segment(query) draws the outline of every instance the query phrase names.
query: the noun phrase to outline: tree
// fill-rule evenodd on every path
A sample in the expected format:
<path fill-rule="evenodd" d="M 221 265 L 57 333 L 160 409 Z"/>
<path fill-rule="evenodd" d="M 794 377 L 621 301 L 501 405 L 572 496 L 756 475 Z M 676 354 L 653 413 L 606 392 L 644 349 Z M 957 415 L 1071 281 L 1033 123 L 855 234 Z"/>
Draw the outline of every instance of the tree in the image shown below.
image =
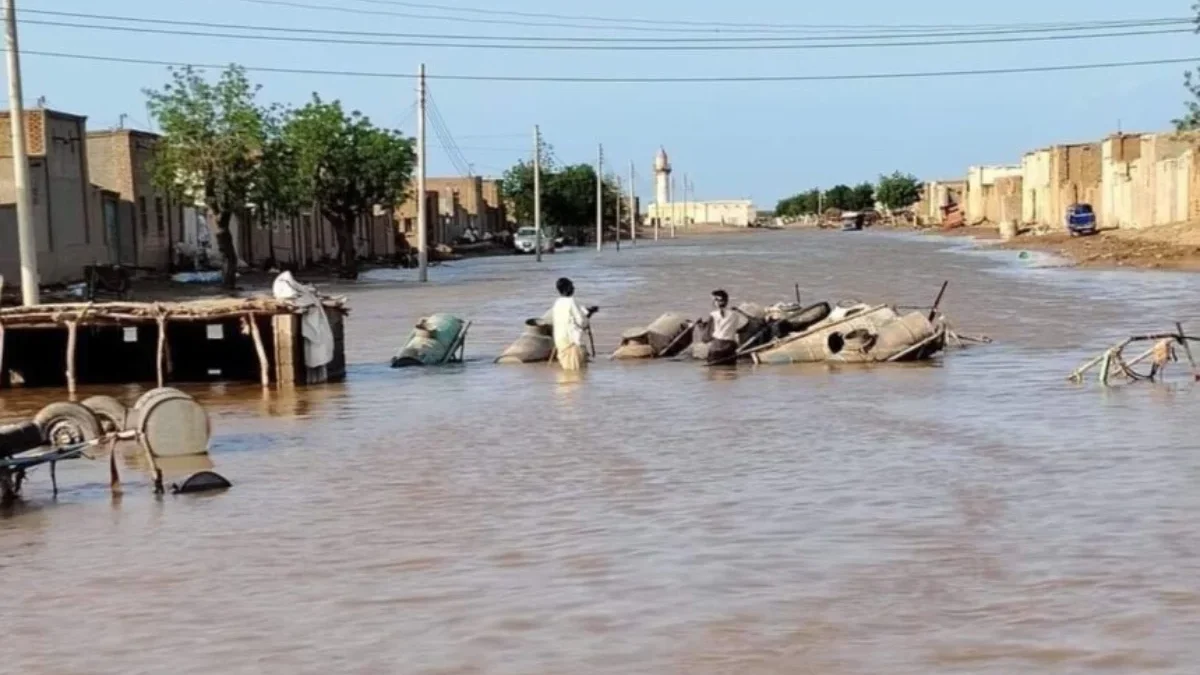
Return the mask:
<path fill-rule="evenodd" d="M 279 116 L 273 113 L 265 119 L 265 139 L 258 176 L 252 185 L 249 196 L 251 207 L 259 225 L 267 229 L 269 254 L 267 264 L 274 265 L 274 225 L 277 221 L 289 219 L 298 216 L 307 204 L 303 186 L 301 182 L 295 149 L 284 140 Z"/>
<path fill-rule="evenodd" d="M 1192 131 L 1200 129 L 1200 70 L 1185 72 L 1184 85 L 1191 95 L 1191 100 L 1186 102 L 1187 115 L 1172 121 L 1178 132 Z M 1200 32 L 1200 0 L 1191 6 L 1196 15 L 1196 20 L 1198 24 L 1197 31 Z"/>
<path fill-rule="evenodd" d="M 394 131 L 375 127 L 367 117 L 356 111 L 346 114 L 339 101 L 324 102 L 315 93 L 312 100 L 302 108 L 288 112 L 282 128 L 281 139 L 293 155 L 298 178 L 299 194 L 307 201 L 316 202 L 321 213 L 330 223 L 337 239 L 340 273 L 343 278 L 357 278 L 357 258 L 354 237 L 357 223 L 377 205 L 393 206 L 401 200 L 415 164 L 415 155 L 411 140 Z"/>
<path fill-rule="evenodd" d="M 897 171 L 889 176 L 881 176 L 879 180 L 877 195 L 880 202 L 889 209 L 903 209 L 908 207 L 920 200 L 922 184 L 914 176 Z"/>
<path fill-rule="evenodd" d="M 534 174 L 532 162 L 522 161 L 511 167 L 504 173 L 501 183 L 501 191 L 510 211 L 519 223 L 532 223 L 534 218 Z M 547 162 L 543 162 L 541 167 L 543 180 L 543 192 L 545 189 L 544 180 L 547 174 Z"/>
<path fill-rule="evenodd" d="M 826 191 L 824 198 L 824 208 L 829 209 L 831 208 L 846 211 L 851 211 L 856 210 L 856 203 L 853 189 L 848 186 L 843 184 L 839 184 Z"/>
<path fill-rule="evenodd" d="M 850 210 L 859 211 L 875 208 L 875 186 L 867 181 L 856 186 L 853 190 L 852 205 Z"/>
<path fill-rule="evenodd" d="M 562 233 L 577 242 L 584 242 L 595 227 L 596 199 L 596 169 L 588 163 L 559 167 L 550 160 L 541 162 L 542 214 L 542 226 Z M 505 200 L 518 222 L 531 225 L 534 219 L 534 186 L 532 161 L 521 161 L 506 171 L 500 186 Z M 613 223 L 615 216 L 615 206 L 618 195 L 614 180 L 605 179 L 603 189 L 604 223 Z"/>
<path fill-rule="evenodd" d="M 813 189 L 781 200 L 776 207 L 774 215 L 784 217 L 817 214 L 820 208 L 821 195 L 819 190 Z"/>
<path fill-rule="evenodd" d="M 241 67 L 232 64 L 212 83 L 193 68 L 171 69 L 172 80 L 160 90 L 145 90 L 150 114 L 162 131 L 162 138 L 156 146 L 153 167 L 154 183 L 172 197 L 194 204 L 202 203 L 207 207 L 218 250 L 224 259 L 223 284 L 227 289 L 235 289 L 237 257 L 230 228 L 231 218 L 247 206 L 253 187 L 258 179 L 266 142 L 266 120 L 270 113 L 256 103 L 259 87 L 252 85 Z"/>

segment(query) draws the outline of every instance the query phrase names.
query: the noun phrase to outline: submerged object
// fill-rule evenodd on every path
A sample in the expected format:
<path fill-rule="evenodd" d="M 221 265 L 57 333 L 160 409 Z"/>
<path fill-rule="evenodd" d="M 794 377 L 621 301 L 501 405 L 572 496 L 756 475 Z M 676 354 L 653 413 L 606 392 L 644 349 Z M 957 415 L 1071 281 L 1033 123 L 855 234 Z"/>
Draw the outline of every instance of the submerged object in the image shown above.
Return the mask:
<path fill-rule="evenodd" d="M 931 320 L 922 312 L 912 312 L 873 329 L 869 328 L 858 328 L 847 333 L 835 332 L 829 334 L 826 341 L 826 360 L 850 363 L 883 362 L 902 360 L 923 360 L 940 351 L 944 345 L 945 331 L 944 326 Z"/>
<path fill-rule="evenodd" d="M 675 356 L 691 345 L 693 337 L 693 322 L 679 314 L 665 313 L 647 326 L 628 330 L 623 333 L 620 345 L 612 355 L 613 359 L 630 359 L 663 358 Z"/>
<path fill-rule="evenodd" d="M 554 356 L 554 344 L 551 324 L 538 318 L 526 319 L 524 332 L 495 360 L 497 364 L 517 364 L 547 362 Z"/>
<path fill-rule="evenodd" d="M 813 363 L 825 361 L 828 355 L 828 341 L 833 333 L 844 335 L 859 329 L 866 329 L 875 333 L 884 325 L 898 318 L 897 312 L 885 305 L 871 307 L 859 304 L 834 308 L 826 319 L 810 327 L 805 331 L 790 335 L 753 355 L 754 362 L 759 364 L 778 365 L 801 363 Z"/>
<path fill-rule="evenodd" d="M 843 303 L 832 309 L 826 318 L 810 326 L 807 330 L 781 338 L 753 355 L 754 363 L 770 365 L 827 362 L 859 363 L 921 360 L 929 358 L 943 349 L 946 341 L 947 329 L 945 322 L 934 312 L 929 316 L 921 312 L 911 312 L 902 316 L 892 307 L 885 305 L 871 306 L 860 303 Z"/>
<path fill-rule="evenodd" d="M 172 493 L 177 494 L 190 494 L 226 490 L 232 487 L 231 483 L 224 477 L 212 471 L 201 471 L 190 476 L 182 482 L 170 486 Z"/>
<path fill-rule="evenodd" d="M 420 320 L 409 335 L 404 345 L 390 362 L 393 368 L 416 366 L 432 366 L 461 361 L 466 335 L 471 323 L 449 314 L 435 314 Z"/>
<path fill-rule="evenodd" d="M 187 394 L 177 389 L 164 387 L 150 390 L 138 399 L 130 413 L 129 428 L 136 430 L 139 443 L 146 452 L 157 458 L 183 457 L 207 454 L 211 432 L 210 420 L 205 408 Z"/>

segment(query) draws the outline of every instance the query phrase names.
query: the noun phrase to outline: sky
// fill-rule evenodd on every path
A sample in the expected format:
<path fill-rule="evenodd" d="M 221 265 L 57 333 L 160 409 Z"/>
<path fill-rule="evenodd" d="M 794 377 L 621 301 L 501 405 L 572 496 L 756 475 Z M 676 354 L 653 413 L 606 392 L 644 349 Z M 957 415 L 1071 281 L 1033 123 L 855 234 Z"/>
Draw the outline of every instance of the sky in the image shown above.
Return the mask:
<path fill-rule="evenodd" d="M 86 116 L 92 129 L 126 126 L 153 129 L 142 91 L 167 82 L 166 66 L 53 57 L 29 52 L 272 68 L 414 74 L 423 62 L 430 76 L 429 89 L 446 127 L 476 175 L 495 176 L 532 153 L 532 130 L 537 124 L 559 163 L 595 162 L 598 144 L 626 180 L 633 161 L 637 193 L 650 200 L 653 156 L 661 145 L 669 152 L 677 177 L 688 174 L 697 200 L 749 198 L 766 210 L 782 197 L 817 186 L 862 182 L 899 169 L 929 180 L 962 177 L 969 165 L 1017 163 L 1026 151 L 1055 143 L 1096 140 L 1114 131 L 1162 131 L 1184 110 L 1183 63 L 1062 72 L 874 80 L 674 83 L 515 82 L 440 80 L 437 75 L 605 77 L 713 77 L 812 76 L 1014 68 L 1200 57 L 1200 36 L 1191 33 L 1040 42 L 789 50 L 623 51 L 509 50 L 381 45 L 318 44 L 99 30 L 96 25 L 130 25 L 109 19 L 34 15 L 33 10 L 227 24 L 395 34 L 632 38 L 667 47 L 665 40 L 714 36 L 683 31 L 730 23 L 780 26 L 880 26 L 859 31 L 894 31 L 896 26 L 1075 22 L 1191 16 L 1191 0 L 1092 1 L 1078 0 L 1010 0 L 1004 3 L 973 3 L 951 0 L 826 2 L 785 0 L 744 0 L 738 4 L 705 0 L 613 0 L 599 5 L 545 0 L 312 0 L 209 0 L 198 2 L 131 0 L 16 0 L 21 19 L 85 24 L 81 27 L 20 25 L 25 104 L 44 97 L 47 107 Z M 301 105 L 315 92 L 365 113 L 377 123 L 415 134 L 415 78 L 378 78 L 251 71 L 263 101 Z M 440 138 L 430 131 L 429 175 L 458 175 Z M 569 15 L 555 19 L 468 10 Z M 352 35 L 341 39 L 400 41 L 406 38 Z M 188 31 L 223 32 L 216 28 L 145 26 Z M 756 37 L 734 31 L 721 37 Z M 611 22 L 577 17 L 611 17 Z"/>

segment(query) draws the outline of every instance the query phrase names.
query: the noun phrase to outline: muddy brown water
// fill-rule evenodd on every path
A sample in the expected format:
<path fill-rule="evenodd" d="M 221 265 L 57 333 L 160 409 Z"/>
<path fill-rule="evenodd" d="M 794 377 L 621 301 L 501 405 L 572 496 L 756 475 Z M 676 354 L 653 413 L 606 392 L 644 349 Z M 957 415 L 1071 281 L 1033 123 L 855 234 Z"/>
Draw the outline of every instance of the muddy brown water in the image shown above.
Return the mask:
<path fill-rule="evenodd" d="M 1185 384 L 1101 389 L 1067 385 L 1063 376 L 1087 356 L 1123 335 L 1200 317 L 1198 275 L 1067 271 L 1018 262 L 1015 253 L 964 251 L 965 242 L 882 234 L 766 232 L 639 245 L 637 250 L 560 252 L 539 265 L 527 258 L 482 259 L 433 269 L 427 288 L 411 283 L 411 272 L 377 272 L 350 289 L 349 382 L 281 394 L 245 387 L 191 387 L 214 415 L 213 461 L 236 486 L 221 496 L 153 498 L 143 477 L 127 474 L 126 496 L 112 500 L 101 463 L 76 462 L 61 468 L 57 502 L 42 472 L 28 486 L 28 502 L 0 520 L 1 671 L 40 673 L 1195 673 L 1200 666 L 1200 447 L 1196 426 L 1200 392 Z M 718 286 L 737 299 L 788 300 L 798 282 L 805 297 L 929 303 L 943 278 L 952 281 L 943 306 L 963 332 L 989 334 L 998 341 L 924 366 L 710 370 L 683 363 L 600 363 L 577 379 L 545 367 L 494 367 L 489 361 L 553 300 L 553 280 L 562 273 L 575 278 L 581 299 L 604 308 L 595 320 L 600 351 L 611 351 L 620 332 L 669 310 L 699 315 Z M 466 365 L 439 370 L 391 371 L 385 363 L 418 317 L 439 310 L 473 318 Z M 0 419 L 28 415 L 60 392 L 3 393 Z"/>

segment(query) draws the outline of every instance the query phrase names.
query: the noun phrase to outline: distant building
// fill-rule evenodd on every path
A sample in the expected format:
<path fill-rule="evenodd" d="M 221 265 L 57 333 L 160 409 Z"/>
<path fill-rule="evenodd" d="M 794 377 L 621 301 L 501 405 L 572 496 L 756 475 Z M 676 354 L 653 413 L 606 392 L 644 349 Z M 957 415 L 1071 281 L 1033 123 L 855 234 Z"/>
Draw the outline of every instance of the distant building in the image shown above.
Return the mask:
<path fill-rule="evenodd" d="M 110 256 L 107 225 L 101 214 L 107 214 L 118 196 L 90 183 L 87 150 L 85 117 L 39 108 L 25 111 L 26 134 L 33 226 L 35 234 L 40 284 L 53 284 L 83 279 L 83 266 L 94 263 L 108 263 Z M 0 132 L 0 273 L 10 288 L 20 283 L 19 245 L 16 218 L 16 196 L 10 132 Z M 0 112 L 0 128 L 8 130 L 12 121 L 8 112 Z"/>
<path fill-rule="evenodd" d="M 507 226 L 507 212 L 501 197 L 500 181 L 476 176 L 460 177 L 426 178 L 428 227 L 427 239 L 428 245 L 449 244 L 469 231 L 479 236 L 504 230 Z M 396 222 L 400 232 L 412 247 L 417 245 L 417 200 L 411 195 L 396 211 Z"/>
<path fill-rule="evenodd" d="M 655 202 L 648 207 L 645 224 L 651 226 L 656 224 L 663 227 L 686 227 L 690 225 L 720 225 L 736 227 L 749 227 L 757 221 L 758 213 L 751 200 L 681 201 L 672 202 L 670 175 L 672 168 L 665 149 L 660 148 L 654 160 L 655 184 Z"/>
<path fill-rule="evenodd" d="M 183 204 L 174 202 L 153 183 L 152 165 L 155 149 L 160 137 L 153 133 L 127 129 L 88 132 L 87 141 L 89 167 L 93 182 L 118 195 L 114 226 L 108 229 L 114 254 L 113 262 L 165 270 L 169 269 L 174 257 L 174 246 L 183 230 Z M 112 205 L 105 203 L 106 218 L 113 222 Z"/>

